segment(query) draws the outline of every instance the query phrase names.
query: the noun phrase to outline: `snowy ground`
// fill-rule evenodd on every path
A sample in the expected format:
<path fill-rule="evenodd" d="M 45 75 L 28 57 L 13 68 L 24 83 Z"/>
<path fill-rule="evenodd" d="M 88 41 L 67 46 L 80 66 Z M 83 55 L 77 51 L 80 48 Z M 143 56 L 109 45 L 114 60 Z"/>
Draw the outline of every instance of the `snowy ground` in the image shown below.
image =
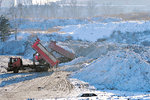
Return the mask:
<path fill-rule="evenodd" d="M 72 99 L 77 100 L 86 99 L 88 98 L 77 97 L 83 93 L 94 93 L 98 95 L 97 97 L 89 98 L 90 99 L 123 99 L 150 99 L 150 47 L 149 49 L 150 41 L 150 27 L 150 21 L 121 21 L 121 19 L 109 18 L 106 19 L 98 17 L 89 19 L 79 19 L 81 20 L 73 19 L 62 20 L 56 19 L 50 20 L 47 22 L 43 20 L 35 22 L 25 21 L 20 27 L 18 35 L 18 40 L 14 42 L 14 35 L 11 36 L 8 41 L 4 43 L 0 42 L 0 54 L 3 56 L 0 56 L 0 98 L 3 98 L 3 100 L 12 99 L 16 100 L 29 98 L 42 99 Z M 37 37 L 39 37 L 43 45 L 48 48 L 48 45 L 51 40 L 56 40 L 57 44 L 68 49 L 76 54 L 76 58 L 71 62 L 59 64 L 59 66 L 54 72 L 36 73 L 23 72 L 16 74 L 6 73 L 7 63 L 10 56 L 22 56 L 24 64 L 27 63 L 31 63 L 32 55 L 35 51 L 31 47 L 31 45 Z"/>
<path fill-rule="evenodd" d="M 9 100 L 7 99 L 16 100 L 25 99 L 29 98 L 33 98 L 36 100 L 45 100 L 43 99 L 49 100 L 53 99 L 64 100 L 86 100 L 88 99 L 93 100 L 97 99 L 97 98 L 101 100 L 111 99 L 118 100 L 116 99 L 126 100 L 130 98 L 131 99 L 137 100 L 138 99 L 150 99 L 150 93 L 146 92 L 131 92 L 127 91 L 109 90 L 98 90 L 93 86 L 89 85 L 89 83 L 84 82 L 77 79 L 71 78 L 68 79 L 68 75 L 69 75 L 73 72 L 75 72 L 81 69 L 82 67 L 79 66 L 84 66 L 89 65 L 90 61 L 86 60 L 79 60 L 79 62 L 76 62 L 76 58 L 72 63 L 66 63 L 66 65 L 61 67 L 60 67 L 53 72 L 35 73 L 36 72 L 28 73 L 29 72 L 26 73 L 22 72 L 18 74 L 5 73 L 1 73 L 0 76 L 0 82 L 1 80 L 0 89 L 0 98 L 3 98 L 3 100 Z M 83 97 L 79 97 L 79 96 L 84 93 L 93 93 L 97 94 L 97 97 L 89 97 L 91 98 Z M 84 59 L 82 58 L 77 58 L 80 59 Z"/>

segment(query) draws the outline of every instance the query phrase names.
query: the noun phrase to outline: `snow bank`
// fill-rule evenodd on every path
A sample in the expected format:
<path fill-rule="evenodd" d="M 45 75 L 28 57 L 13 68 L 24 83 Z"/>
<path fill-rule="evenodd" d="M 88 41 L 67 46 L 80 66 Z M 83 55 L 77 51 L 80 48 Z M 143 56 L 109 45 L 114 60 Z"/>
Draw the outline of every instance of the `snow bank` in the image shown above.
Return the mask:
<path fill-rule="evenodd" d="M 100 22 L 104 23 L 115 22 L 119 22 L 123 20 L 120 18 L 111 17 L 107 18 L 101 17 L 93 17 L 90 19 L 94 22 Z"/>
<path fill-rule="evenodd" d="M 17 22 L 18 25 L 19 23 L 19 29 L 24 29 L 22 30 L 27 29 L 35 29 L 46 30 L 53 27 L 60 26 L 72 25 L 85 24 L 89 23 L 90 22 L 86 19 L 48 19 L 50 20 L 38 19 L 33 21 L 25 19 L 18 19 L 14 20 L 10 20 L 12 21 L 10 22 L 12 26 L 12 27 L 16 27 L 14 25 L 16 24 L 13 24 Z M 21 24 L 20 22 L 21 20 Z"/>
<path fill-rule="evenodd" d="M 9 42 L 4 42 L 0 43 L 1 47 L 0 45 L 0 54 L 6 55 L 7 54 L 12 55 L 16 55 L 23 54 L 25 50 L 25 45 L 24 47 L 25 43 L 22 41 L 7 41 Z"/>
<path fill-rule="evenodd" d="M 85 57 L 79 57 L 72 60 L 72 61 L 60 64 L 59 63 L 60 66 L 69 65 L 82 64 L 86 62 L 90 62 L 88 61 L 93 60 Z"/>
<path fill-rule="evenodd" d="M 66 26 L 60 30 L 60 33 L 64 32 L 63 33 L 64 36 L 68 36 L 68 35 L 73 37 L 75 39 L 91 41 L 95 42 L 96 41 L 99 39 L 107 38 L 111 38 L 112 34 L 116 34 L 114 33 L 117 32 L 121 34 L 122 33 L 126 34 L 127 36 L 126 32 L 127 33 L 131 36 L 137 35 L 134 33 L 141 32 L 142 35 L 142 32 L 149 31 L 150 29 L 150 21 L 130 21 L 128 22 L 111 22 L 105 23 L 99 22 L 95 23 L 91 23 L 83 25 L 72 25 Z M 118 33 L 117 37 L 119 35 Z"/>
<path fill-rule="evenodd" d="M 21 25 L 20 26 L 21 29 L 32 28 L 34 29 L 34 27 L 48 29 L 46 28 L 54 27 L 59 25 L 63 27 L 62 28 L 58 33 L 54 33 L 50 34 L 46 33 L 45 34 L 39 33 L 34 34 L 32 33 L 18 33 L 18 42 L 21 42 L 19 43 L 13 43 L 13 45 L 7 47 L 7 43 L 0 43 L 0 54 L 4 54 L 11 55 L 11 54 L 15 55 L 22 54 L 21 56 L 23 56 L 26 58 L 32 58 L 31 56 L 34 51 L 31 47 L 32 43 L 36 38 L 37 36 L 41 40 L 43 45 L 46 47 L 51 40 L 56 41 L 77 40 L 82 40 L 96 42 L 94 41 L 99 41 L 99 42 L 103 41 L 119 43 L 135 44 L 147 46 L 150 46 L 150 33 L 149 35 L 150 29 L 150 21 L 137 21 L 121 22 L 117 19 L 109 18 L 105 19 L 107 23 L 102 22 L 102 19 L 104 22 L 104 19 L 98 17 L 94 19 L 90 19 L 94 21 L 93 23 L 89 21 L 87 20 L 89 19 L 59 19 L 41 20 L 33 21 L 27 20 L 23 20 Z M 79 56 L 84 56 L 89 55 L 89 57 L 91 57 L 98 58 L 101 53 L 107 53 L 107 48 L 104 47 L 106 46 L 100 47 L 98 47 L 93 45 L 93 47 L 91 46 L 85 51 L 84 47 L 82 48 L 78 45 L 72 49 L 68 48 L 72 46 L 63 47 L 65 48 L 73 52 L 73 51 Z M 15 35 L 12 35 L 8 41 L 9 43 L 14 40 Z M 94 52 L 98 52 L 98 53 L 96 57 Z M 14 45 L 17 47 L 10 47 Z M 100 51 L 99 48 L 103 48 Z M 64 46 L 66 45 L 62 45 L 60 46 Z M 96 21 L 99 20 L 101 21 Z M 23 27 L 21 26 L 24 25 Z"/>
<path fill-rule="evenodd" d="M 142 44 L 147 45 L 149 42 L 142 41 L 143 39 L 148 40 L 150 39 L 149 37 L 150 37 L 148 33 L 149 33 L 150 29 L 150 21 L 132 21 L 124 22 L 126 21 L 121 21 L 121 19 L 113 18 L 109 18 L 93 17 L 95 18 L 85 19 L 60 19 L 38 20 L 32 21 L 23 19 L 21 25 L 20 23 L 19 29 L 24 30 L 24 29 L 35 30 L 33 29 L 42 30 L 47 30 L 54 27 L 60 26 L 62 26 L 58 28 L 62 28 L 61 30 L 56 33 L 51 34 L 51 39 L 57 40 L 63 38 L 62 40 L 64 40 L 69 39 L 66 37 L 70 37 L 70 39 L 83 40 L 90 41 L 94 42 L 100 39 L 105 39 L 111 41 L 128 43 L 128 41 L 131 43 L 135 43 L 139 40 L 140 42 L 144 42 Z M 134 37 L 136 38 L 133 41 L 128 39 L 128 38 Z M 14 22 L 15 21 L 11 21 L 12 27 Z M 19 19 L 16 19 L 17 21 L 19 23 Z M 147 32 L 144 34 L 142 33 Z M 141 37 L 142 35 L 142 38 L 138 38 Z M 20 38 L 22 37 L 21 35 Z M 123 38 L 125 37 L 126 39 Z"/>
<path fill-rule="evenodd" d="M 22 29 L 37 29 L 46 30 L 53 27 L 62 26 L 73 25 L 77 25 L 81 24 L 81 25 L 90 23 L 91 22 L 101 22 L 105 23 L 112 22 L 117 22 L 121 21 L 121 19 L 115 18 L 111 18 L 97 17 L 95 17 L 93 18 L 87 19 L 89 18 L 82 19 L 47 19 L 49 20 L 42 19 L 36 19 L 32 20 L 24 19 L 19 19 L 11 20 L 10 22 L 12 27 L 16 27 L 14 26 L 16 22 L 18 26 L 19 24 L 19 27 L 17 28 Z"/>
<path fill-rule="evenodd" d="M 132 21 L 124 22 L 126 21 L 121 21 L 121 19 L 110 18 L 106 18 L 94 17 L 96 18 L 91 18 L 92 21 L 87 21 L 91 19 L 59 19 L 41 20 L 33 21 L 27 20 L 23 20 L 21 26 L 20 24 L 19 29 L 37 29 L 46 30 L 53 27 L 61 26 L 62 29 L 56 33 L 51 34 L 51 37 L 48 39 L 57 40 L 64 40 L 68 39 L 69 36 L 71 38 L 69 39 L 82 40 L 91 41 L 93 42 L 103 39 L 111 41 L 128 43 L 128 41 L 131 43 L 136 43 L 139 39 L 139 41 L 144 43 L 141 44 L 147 45 L 148 44 L 146 40 L 146 43 L 145 41 L 143 42 L 143 39 L 148 40 L 150 39 L 149 37 L 150 37 L 148 33 L 149 33 L 150 29 L 150 21 Z M 127 39 L 132 37 L 135 37 L 135 39 L 133 39 L 133 41 L 130 39 L 131 40 Z M 14 21 L 10 22 L 13 23 L 13 22 Z M 146 32 L 145 33 L 145 34 L 142 33 Z M 40 34 L 39 32 L 38 36 Z M 42 36 L 41 34 L 42 38 L 44 35 Z M 142 38 L 139 37 L 143 36 L 142 37 Z M 20 37 L 22 37 L 21 35 Z M 45 36 L 44 38 L 46 38 Z"/>
<path fill-rule="evenodd" d="M 71 33 L 70 30 L 72 26 L 68 27 L 70 26 L 68 26 L 60 30 L 60 32 L 66 32 L 62 35 L 69 35 L 73 37 L 75 39 L 84 40 L 91 41 L 95 41 L 100 38 L 109 37 L 112 33 L 115 27 L 116 26 L 113 26 L 109 27 L 104 25 L 106 24 L 98 23 L 99 24 L 95 23 L 91 23 L 93 24 L 88 24 L 84 25 L 80 26 L 82 25 L 78 25 L 75 29 L 75 26 L 74 29 Z"/>
<path fill-rule="evenodd" d="M 73 78 L 77 78 L 86 82 L 88 82 L 92 85 L 99 89 L 107 89 L 116 90 L 135 91 L 150 91 L 150 64 L 145 60 L 138 54 L 132 51 L 124 50 L 119 50 L 115 51 L 112 51 L 107 54 L 108 55 L 102 56 L 86 67 L 81 71 L 73 75 Z"/>
<path fill-rule="evenodd" d="M 105 23 L 114 22 L 119 22 L 123 20 L 120 18 L 115 18 L 111 17 L 113 18 L 107 18 L 102 20 L 101 22 Z"/>

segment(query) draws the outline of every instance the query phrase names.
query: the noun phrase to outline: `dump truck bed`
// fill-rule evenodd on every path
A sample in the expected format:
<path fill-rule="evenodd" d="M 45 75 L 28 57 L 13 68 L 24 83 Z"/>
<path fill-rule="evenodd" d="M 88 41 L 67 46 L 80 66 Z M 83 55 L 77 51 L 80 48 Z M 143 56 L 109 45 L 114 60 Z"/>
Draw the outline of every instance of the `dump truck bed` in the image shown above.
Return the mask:
<path fill-rule="evenodd" d="M 72 53 L 57 45 L 56 42 L 52 41 L 51 41 L 49 45 L 49 49 L 50 48 L 60 54 L 68 58 L 73 59 L 75 58 L 75 55 Z"/>
<path fill-rule="evenodd" d="M 36 52 L 40 54 L 43 59 L 52 66 L 56 66 L 59 62 L 56 58 L 57 57 L 53 56 L 53 54 L 49 52 L 48 51 L 45 47 L 41 44 L 39 39 L 36 40 L 36 41 L 32 46 L 33 49 L 37 51 Z"/>

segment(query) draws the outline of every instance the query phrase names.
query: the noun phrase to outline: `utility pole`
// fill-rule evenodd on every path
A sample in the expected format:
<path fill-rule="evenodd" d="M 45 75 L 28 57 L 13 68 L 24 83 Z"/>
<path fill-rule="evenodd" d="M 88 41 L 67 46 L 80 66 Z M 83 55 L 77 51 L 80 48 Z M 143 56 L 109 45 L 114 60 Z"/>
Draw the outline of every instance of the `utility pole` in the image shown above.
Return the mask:
<path fill-rule="evenodd" d="M 16 10 L 17 1 L 15 0 L 11 5 L 11 7 L 9 9 L 10 14 L 12 18 L 14 21 L 14 28 L 15 40 L 17 40 L 17 28 L 18 26 L 16 21 L 17 15 L 17 8 Z"/>
<path fill-rule="evenodd" d="M 0 0 L 0 11 L 1 9 L 2 0 Z"/>

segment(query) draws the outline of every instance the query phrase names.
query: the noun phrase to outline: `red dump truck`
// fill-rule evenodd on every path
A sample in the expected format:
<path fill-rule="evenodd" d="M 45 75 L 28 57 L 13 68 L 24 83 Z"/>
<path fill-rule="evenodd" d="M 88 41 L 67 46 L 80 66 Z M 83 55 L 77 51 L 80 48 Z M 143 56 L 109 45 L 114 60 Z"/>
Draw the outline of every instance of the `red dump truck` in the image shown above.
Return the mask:
<path fill-rule="evenodd" d="M 32 47 L 36 52 L 37 53 L 33 54 L 33 64 L 23 65 L 23 62 L 21 58 L 17 57 L 15 58 L 11 57 L 9 61 L 7 71 L 13 71 L 14 73 L 18 73 L 19 70 L 24 70 L 28 67 L 29 68 L 35 69 L 37 71 L 47 71 L 49 67 L 50 68 L 55 67 L 60 63 L 58 62 L 63 62 L 63 58 L 59 59 L 61 58 L 56 58 L 55 55 L 53 55 L 52 51 L 50 52 L 41 44 L 39 39 L 38 39 L 33 43 Z M 70 60 L 74 59 L 75 55 L 57 45 L 55 44 L 57 43 L 51 42 L 49 48 L 53 50 L 53 52 L 57 52 L 58 53 L 64 57 L 64 59 L 67 58 Z"/>

